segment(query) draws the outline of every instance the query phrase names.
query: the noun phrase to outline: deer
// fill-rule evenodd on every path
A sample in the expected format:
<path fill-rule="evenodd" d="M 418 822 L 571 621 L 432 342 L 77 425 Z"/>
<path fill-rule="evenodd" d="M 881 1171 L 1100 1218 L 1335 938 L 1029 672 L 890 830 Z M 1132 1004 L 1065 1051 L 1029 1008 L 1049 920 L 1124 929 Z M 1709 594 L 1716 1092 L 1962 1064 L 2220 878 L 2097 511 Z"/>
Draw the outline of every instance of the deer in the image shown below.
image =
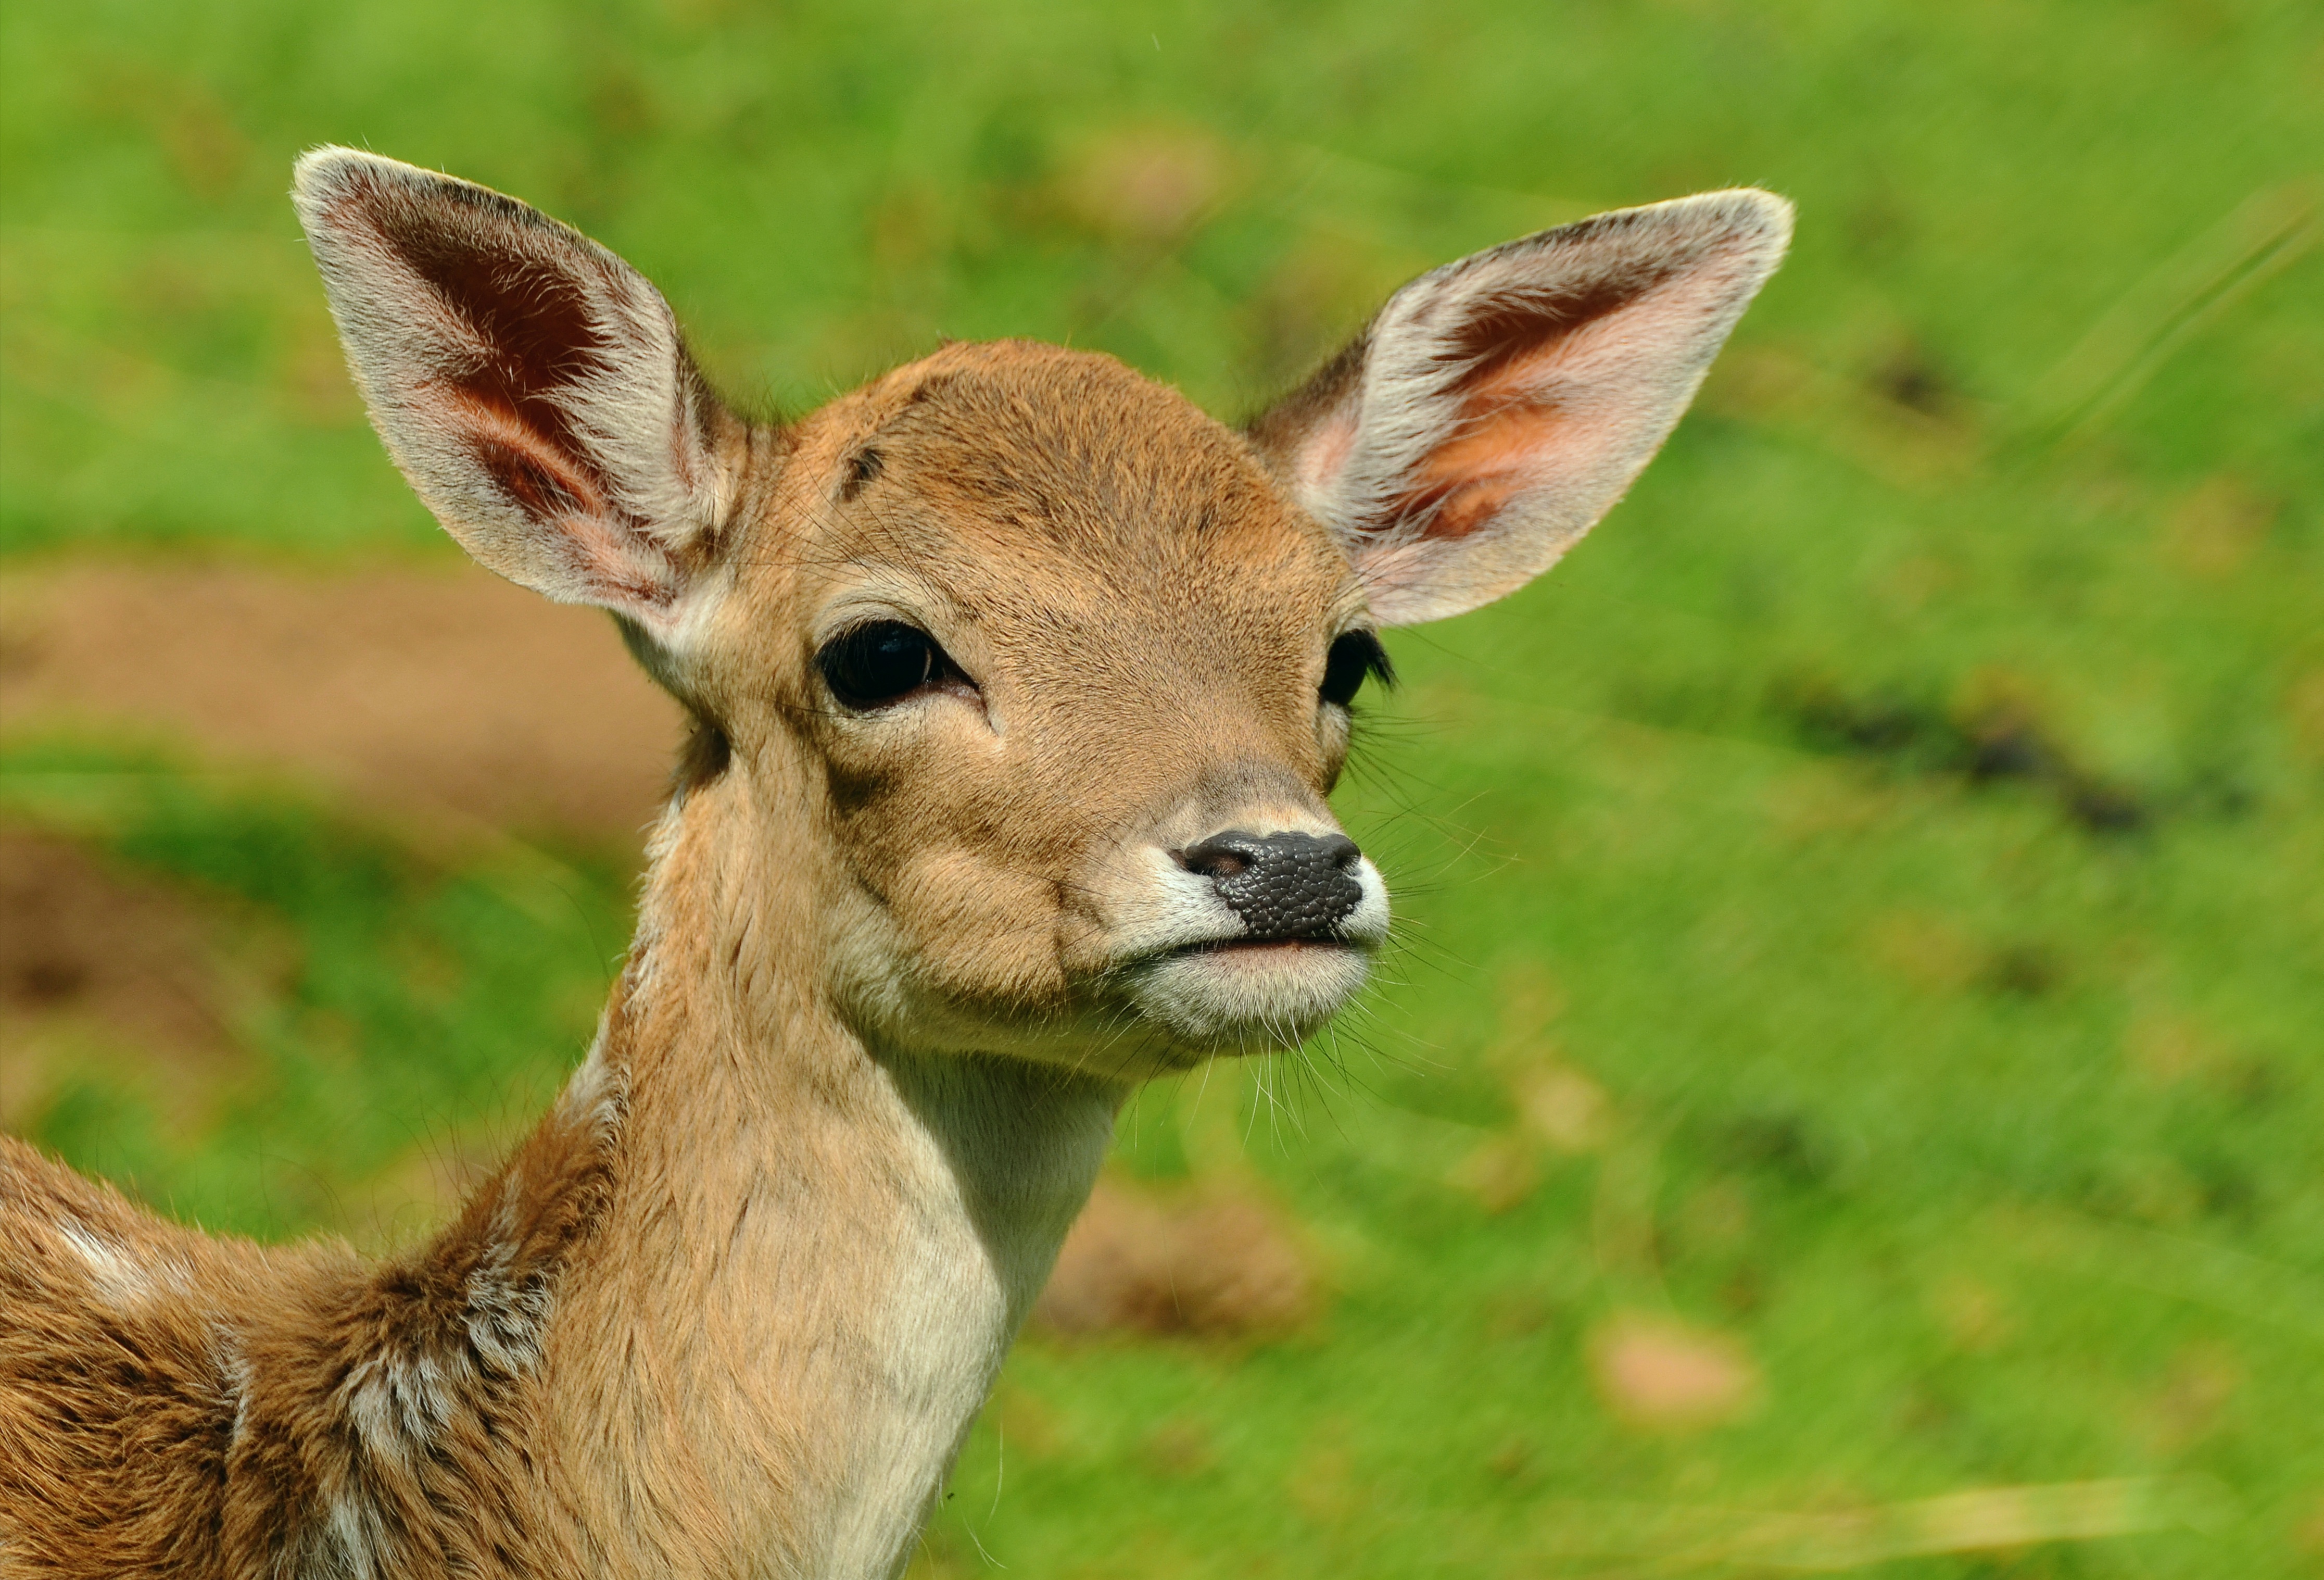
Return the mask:
<path fill-rule="evenodd" d="M 1790 205 L 1745 188 L 1611 212 L 1500 245 L 1416 278 L 1297 390 L 1238 428 L 1106 356 L 1029 342 L 947 343 L 798 419 L 750 419 L 715 396 L 654 286 L 584 235 L 488 188 L 337 146 L 300 159 L 292 195 L 355 379 L 388 453 L 439 523 L 483 567 L 552 599 L 602 609 L 686 722 L 667 805 L 650 836 L 635 934 L 588 1050 L 548 1113 L 438 1233 L 373 1261 L 334 1241 L 271 1246 L 174 1225 L 17 1140 L 0 1140 L 0 1575 L 293 1580 L 549 1576 L 892 1576 L 900 1574 L 1139 1084 L 1212 1059 L 1295 1051 L 1362 991 L 1390 931 L 1386 882 L 1330 811 L 1360 689 L 1392 679 L 1382 630 L 1460 614 L 1528 584 L 1610 510 L 1675 426 L 1720 348 L 1789 245 Z"/>

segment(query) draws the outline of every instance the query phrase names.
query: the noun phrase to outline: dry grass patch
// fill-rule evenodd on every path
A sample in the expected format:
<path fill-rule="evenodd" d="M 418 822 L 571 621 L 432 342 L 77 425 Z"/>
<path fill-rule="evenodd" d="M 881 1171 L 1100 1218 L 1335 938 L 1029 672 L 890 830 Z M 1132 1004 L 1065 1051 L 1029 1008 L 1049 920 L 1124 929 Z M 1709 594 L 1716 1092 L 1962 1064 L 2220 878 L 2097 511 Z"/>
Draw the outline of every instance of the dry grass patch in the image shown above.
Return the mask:
<path fill-rule="evenodd" d="M 1727 1335 L 1697 1329 L 1665 1317 L 1623 1312 L 1607 1319 L 1592 1335 L 1590 1345 L 1591 1372 L 1599 1394 L 1609 1412 L 1630 1425 L 1655 1430 L 1694 1430 L 1721 1424 L 1748 1413 L 1758 1402 L 1764 1388 L 1758 1369 L 1740 1344 Z"/>
<path fill-rule="evenodd" d="M 1077 1335 L 1113 1332 L 1213 1336 L 1264 1335 L 1295 1331 L 1316 1315 L 1323 1298 L 1319 1281 L 1293 1231 L 1276 1210 L 1254 1198 L 1214 1189 L 1181 1200 L 1165 1200 L 1103 1180 L 1065 1241 L 1050 1280 L 1035 1308 L 1035 1322 L 1056 1334 Z"/>

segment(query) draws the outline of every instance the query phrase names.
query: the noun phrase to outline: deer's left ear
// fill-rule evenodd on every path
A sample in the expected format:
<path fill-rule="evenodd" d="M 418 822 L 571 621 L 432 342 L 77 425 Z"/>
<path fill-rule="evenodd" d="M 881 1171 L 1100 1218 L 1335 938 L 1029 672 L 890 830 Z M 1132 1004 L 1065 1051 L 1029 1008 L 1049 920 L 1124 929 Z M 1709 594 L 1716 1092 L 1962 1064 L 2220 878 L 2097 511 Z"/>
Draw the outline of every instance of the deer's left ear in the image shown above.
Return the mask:
<path fill-rule="evenodd" d="M 1782 258 L 1791 234 L 1791 205 L 1763 190 L 1735 189 L 1606 215 L 1506 244 L 1430 273 L 1397 291 L 1364 332 L 1304 388 L 1252 423 L 1250 437 L 1296 500 L 1341 538 L 1385 624 L 1413 624 L 1457 614 L 1509 593 L 1548 568 L 1617 502 L 1678 421 L 1721 344 Z"/>

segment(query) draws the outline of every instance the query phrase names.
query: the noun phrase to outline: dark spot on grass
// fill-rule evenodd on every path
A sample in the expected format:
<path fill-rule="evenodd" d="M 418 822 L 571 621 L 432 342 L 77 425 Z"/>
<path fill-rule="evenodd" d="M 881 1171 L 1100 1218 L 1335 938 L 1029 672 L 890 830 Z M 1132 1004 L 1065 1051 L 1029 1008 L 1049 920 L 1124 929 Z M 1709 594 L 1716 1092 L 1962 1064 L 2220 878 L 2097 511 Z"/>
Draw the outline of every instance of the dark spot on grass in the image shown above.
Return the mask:
<path fill-rule="evenodd" d="M 1540 1480 L 1536 1468 L 1535 1449 L 1530 1443 L 1521 1438 L 1513 1437 L 1504 1441 L 1487 1457 L 1486 1469 L 1497 1480 L 1522 1487 L 1530 1485 Z"/>
<path fill-rule="evenodd" d="M 1898 1404 L 1896 1411 L 1897 1425 L 1905 1431 L 1918 1436 L 1949 1437 L 1961 1426 L 1963 1417 L 1959 1406 L 1936 1390 L 1924 1385 L 1910 1389 Z"/>
<path fill-rule="evenodd" d="M 205 936 L 217 921 L 189 894 L 117 866 L 69 840 L 14 829 L 0 830 L 0 1017 L 70 1012 L 89 1016 L 138 1046 L 158 1052 L 188 1053 L 219 1048 L 224 1040 Z"/>
<path fill-rule="evenodd" d="M 2250 783 L 2237 772 L 2214 765 L 2199 770 L 2184 787 L 2181 798 L 2190 811 L 2217 818 L 2230 819 L 2243 818 L 2256 808 L 2260 798 Z"/>
<path fill-rule="evenodd" d="M 79 996 L 88 981 L 88 972 L 80 962 L 51 957 L 26 962 L 14 973 L 7 984 L 7 996 L 12 1003 L 29 1009 L 50 1009 Z"/>
<path fill-rule="evenodd" d="M 2032 720 L 2011 713 L 1994 713 L 1973 719 L 1964 727 L 1956 726 L 1960 736 L 1958 751 L 1963 761 L 1963 770 L 1974 783 L 2009 780 L 2050 780 L 2068 771 L 2063 757 Z"/>
<path fill-rule="evenodd" d="M 1323 1305 L 1323 1291 L 1288 1222 L 1258 1197 L 1222 1194 L 1166 1197 L 1139 1192 L 1108 1180 L 1101 1183 L 1068 1237 L 1034 1312 L 1036 1325 L 1060 1337 L 1112 1333 L 1219 1337 L 1282 1335 L 1304 1326 Z"/>
<path fill-rule="evenodd" d="M 2239 1163 L 2222 1158 L 2211 1158 L 2194 1170 L 2200 1190 L 2200 1210 L 2206 1217 L 2229 1219 L 2246 1225 L 2259 1216 L 2260 1189 L 2248 1171 Z"/>
<path fill-rule="evenodd" d="M 1522 1288 L 1500 1291 L 1488 1298 L 1482 1304 L 1483 1326 L 1488 1336 L 1495 1340 L 1527 1339 L 1549 1327 L 1558 1316 L 1559 1305 L 1554 1298 L 1536 1289 Z"/>
<path fill-rule="evenodd" d="M 2152 817 L 2149 808 L 2135 794 L 2118 787 L 2103 784 L 2086 784 L 2074 787 L 2065 799 L 2066 809 L 2074 820 L 2091 832 L 2103 835 L 2121 835 L 2137 833 L 2146 827 Z"/>
<path fill-rule="evenodd" d="M 1717 1294 L 1720 1303 L 1729 1313 L 1738 1317 L 1748 1317 L 1757 1312 L 1766 1304 L 1767 1290 L 1766 1277 L 1757 1265 L 1748 1262 L 1736 1267 L 1720 1284 Z"/>
<path fill-rule="evenodd" d="M 2096 836 L 2125 836 L 2144 831 L 2158 817 L 2153 798 L 2085 768 L 2037 717 L 2015 704 L 1952 711 L 1917 698 L 1886 690 L 1854 697 L 1827 680 L 1794 679 L 1774 688 L 1770 706 L 1801 744 L 1813 751 L 1872 759 L 1898 772 L 1956 779 L 1971 790 L 2015 783 L 2044 792 L 2075 825 Z"/>
<path fill-rule="evenodd" d="M 2261 1113 L 2281 1104 L 2290 1095 L 2294 1084 L 2279 1063 L 2264 1058 L 2253 1058 L 2237 1063 L 2227 1076 L 2227 1090 L 2238 1108 L 2247 1113 Z"/>
<path fill-rule="evenodd" d="M 1982 975 L 1982 984 L 1988 991 L 2000 995 L 2029 999 L 2048 996 L 2061 985 L 2065 975 L 2061 962 L 2053 951 L 2039 944 L 2023 943 L 2005 947 L 1995 953 Z"/>
<path fill-rule="evenodd" d="M 1819 1188 L 1830 1183 L 1836 1169 L 1831 1150 L 1803 1116 L 1784 1112 L 1747 1115 L 1729 1121 L 1713 1135 L 1713 1153 L 1731 1168 L 1772 1178 L 1798 1188 Z"/>
<path fill-rule="evenodd" d="M 1150 1472 L 1160 1478 L 1175 1480 L 1195 1476 L 1214 1467 L 1219 1457 L 1213 1432 L 1204 1422 L 1185 1418 L 1162 1422 L 1145 1437 L 1142 1457 Z"/>
<path fill-rule="evenodd" d="M 1954 402 L 1956 392 L 1952 383 L 1921 347 L 1907 346 L 1882 364 L 1872 374 L 1871 385 L 1883 397 L 1899 406 L 1929 416 L 1944 415 Z"/>
<path fill-rule="evenodd" d="M 0 631 L 0 679 L 34 672 L 41 665 L 44 656 L 40 643 L 32 638 L 14 632 Z"/>

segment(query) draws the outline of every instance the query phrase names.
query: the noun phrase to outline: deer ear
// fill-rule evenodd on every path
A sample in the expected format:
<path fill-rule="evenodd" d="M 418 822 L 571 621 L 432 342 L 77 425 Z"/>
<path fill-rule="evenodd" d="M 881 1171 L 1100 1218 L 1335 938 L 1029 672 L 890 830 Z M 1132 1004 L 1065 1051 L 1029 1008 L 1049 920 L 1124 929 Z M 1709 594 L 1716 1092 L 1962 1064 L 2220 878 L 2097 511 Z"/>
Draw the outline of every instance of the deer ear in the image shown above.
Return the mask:
<path fill-rule="evenodd" d="M 609 608 L 667 651 L 676 642 L 733 498 L 734 476 L 721 458 L 721 438 L 734 428 L 687 356 L 668 304 L 644 278 L 609 251 L 524 205 L 481 187 L 344 148 L 318 148 L 299 160 L 293 195 L 356 382 L 390 453 L 437 520 L 484 566 L 554 599 Z"/>
<path fill-rule="evenodd" d="M 1609 214 L 1508 243 L 1432 272 L 1397 291 L 1362 334 L 1302 389 L 1250 425 L 1251 440 L 1299 504 L 1336 533 L 1356 566 L 1378 617 L 1394 625 L 1448 617 L 1505 596 L 1547 568 L 1618 501 L 1683 413 L 1717 350 L 1782 258 L 1791 233 L 1791 206 L 1767 192 L 1738 189 Z"/>

